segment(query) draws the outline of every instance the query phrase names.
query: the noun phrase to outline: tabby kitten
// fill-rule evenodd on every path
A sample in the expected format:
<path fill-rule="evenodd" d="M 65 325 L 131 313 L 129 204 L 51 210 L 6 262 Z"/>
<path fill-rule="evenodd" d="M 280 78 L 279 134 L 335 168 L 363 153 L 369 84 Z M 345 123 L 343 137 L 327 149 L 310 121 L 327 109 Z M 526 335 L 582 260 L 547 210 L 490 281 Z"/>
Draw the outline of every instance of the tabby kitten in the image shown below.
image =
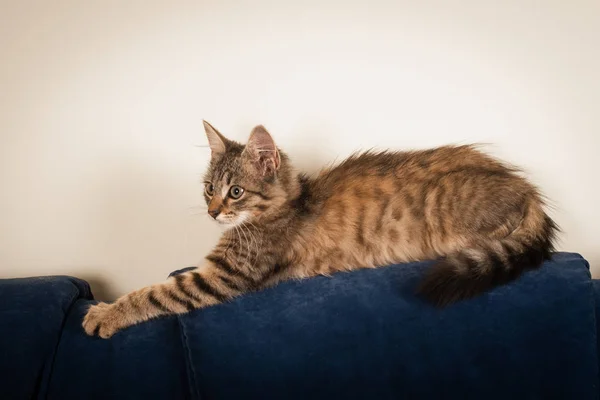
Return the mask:
<path fill-rule="evenodd" d="M 448 146 L 422 151 L 400 152 L 368 152 L 352 156 L 336 166 L 324 170 L 314 178 L 295 172 L 287 156 L 277 148 L 272 138 L 262 125 L 254 128 L 245 146 L 227 139 L 206 121 L 204 127 L 213 154 L 205 179 L 205 198 L 210 216 L 220 223 L 231 227 L 200 267 L 170 278 L 165 282 L 140 289 L 122 297 L 112 304 L 101 303 L 90 308 L 82 324 L 87 334 L 108 338 L 121 329 L 162 315 L 182 313 L 228 301 L 247 292 L 262 289 L 282 281 L 418 260 L 438 259 L 417 288 L 418 294 L 436 306 L 443 306 L 472 297 L 517 278 L 523 271 L 539 267 L 551 254 L 557 227 L 543 209 L 544 203 L 538 190 L 513 169 L 469 146 Z"/>

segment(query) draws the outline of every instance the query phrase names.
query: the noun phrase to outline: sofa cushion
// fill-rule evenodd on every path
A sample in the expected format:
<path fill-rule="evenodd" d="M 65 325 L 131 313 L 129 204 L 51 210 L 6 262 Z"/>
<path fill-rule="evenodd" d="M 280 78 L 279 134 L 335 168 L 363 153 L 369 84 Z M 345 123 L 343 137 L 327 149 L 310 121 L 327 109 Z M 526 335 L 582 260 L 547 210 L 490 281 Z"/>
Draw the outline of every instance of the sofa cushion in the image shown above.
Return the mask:
<path fill-rule="evenodd" d="M 271 289 L 245 296 L 237 301 L 194 312 L 180 318 L 192 359 L 192 369 L 198 392 L 205 398 L 226 399 L 327 399 L 331 398 L 374 399 L 436 399 L 440 398 L 473 399 L 596 399 L 598 394 L 596 336 L 593 286 L 587 264 L 579 255 L 558 254 L 541 269 L 526 273 L 521 279 L 477 298 L 438 310 L 414 297 L 414 288 L 430 263 L 416 263 L 336 274 L 333 278 L 324 277 L 285 283 Z"/>
<path fill-rule="evenodd" d="M 134 326 L 117 334 L 109 340 L 87 336 L 80 325 L 91 302 L 82 300 L 76 303 L 66 322 L 60 345 L 57 351 L 52 380 L 48 387 L 47 400 L 112 399 L 180 399 L 199 398 L 192 392 L 195 386 L 190 386 L 190 376 L 187 362 L 189 355 L 183 345 L 184 341 L 177 316 L 167 317 Z"/>
<path fill-rule="evenodd" d="M 67 277 L 0 281 L 0 337 L 2 345 L 0 398 L 95 399 L 328 399 L 332 398 L 491 399 L 523 398 L 596 399 L 598 395 L 598 363 L 594 285 L 585 261 L 579 255 L 562 253 L 538 270 L 528 272 L 519 280 L 472 300 L 437 310 L 414 296 L 413 290 L 430 263 L 412 263 L 283 283 L 271 289 L 245 295 L 233 301 L 177 317 L 162 318 L 126 329 L 107 340 L 86 336 L 80 324 L 92 300 L 86 283 Z"/>
<path fill-rule="evenodd" d="M 79 298 L 91 298 L 89 287 L 84 281 L 68 277 L 39 277 L 35 278 L 7 279 L 0 281 L 0 374 L 3 384 L 0 385 L 0 399 L 29 399 L 39 392 L 44 392 L 49 381 L 56 350 L 66 318 L 72 306 Z"/>

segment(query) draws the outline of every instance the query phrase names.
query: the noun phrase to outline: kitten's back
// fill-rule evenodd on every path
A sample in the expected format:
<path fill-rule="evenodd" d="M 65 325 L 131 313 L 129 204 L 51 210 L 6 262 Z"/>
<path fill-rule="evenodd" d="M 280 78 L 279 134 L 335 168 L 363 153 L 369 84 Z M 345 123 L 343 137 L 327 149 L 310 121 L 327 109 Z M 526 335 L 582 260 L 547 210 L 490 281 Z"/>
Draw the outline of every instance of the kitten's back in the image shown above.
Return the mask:
<path fill-rule="evenodd" d="M 423 259 L 444 258 L 433 270 L 445 272 L 429 278 L 420 291 L 437 304 L 443 304 L 488 290 L 498 282 L 513 279 L 525 269 L 539 265 L 551 250 L 556 226 L 543 210 L 543 202 L 536 188 L 519 175 L 516 170 L 479 151 L 473 146 L 445 146 L 436 149 L 410 152 L 369 152 L 353 155 L 338 165 L 322 171 L 309 185 L 314 196 L 316 219 L 310 223 L 306 239 L 311 245 L 302 249 L 307 252 L 307 262 L 323 274 L 363 266 L 375 266 Z M 473 287 L 477 281 L 480 287 Z"/>

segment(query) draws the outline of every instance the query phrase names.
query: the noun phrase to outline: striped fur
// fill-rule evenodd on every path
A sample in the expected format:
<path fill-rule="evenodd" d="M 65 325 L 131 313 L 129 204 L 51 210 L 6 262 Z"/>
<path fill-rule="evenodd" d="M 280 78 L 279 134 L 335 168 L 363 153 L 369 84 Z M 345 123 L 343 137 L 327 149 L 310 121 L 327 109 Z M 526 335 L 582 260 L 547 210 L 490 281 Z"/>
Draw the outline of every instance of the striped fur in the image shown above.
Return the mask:
<path fill-rule="evenodd" d="M 83 322 L 85 332 L 107 338 L 123 328 L 163 315 L 178 314 L 228 301 L 244 293 L 261 289 L 285 280 L 417 260 L 438 259 L 417 288 L 417 293 L 434 305 L 443 306 L 478 295 L 517 278 L 526 270 L 539 267 L 551 254 L 557 227 L 544 210 L 544 202 L 537 189 L 512 168 L 482 153 L 472 146 L 446 146 L 431 150 L 408 152 L 369 152 L 353 155 L 338 165 L 324 170 L 313 178 L 294 171 L 287 156 L 276 147 L 271 137 L 262 126 L 255 128 L 245 146 L 227 139 L 209 124 L 204 123 L 212 152 L 212 159 L 205 177 L 206 185 L 205 197 L 210 215 L 230 227 L 202 265 L 195 269 L 170 278 L 166 282 L 137 290 L 120 298 L 113 304 L 102 303 L 91 307 Z"/>

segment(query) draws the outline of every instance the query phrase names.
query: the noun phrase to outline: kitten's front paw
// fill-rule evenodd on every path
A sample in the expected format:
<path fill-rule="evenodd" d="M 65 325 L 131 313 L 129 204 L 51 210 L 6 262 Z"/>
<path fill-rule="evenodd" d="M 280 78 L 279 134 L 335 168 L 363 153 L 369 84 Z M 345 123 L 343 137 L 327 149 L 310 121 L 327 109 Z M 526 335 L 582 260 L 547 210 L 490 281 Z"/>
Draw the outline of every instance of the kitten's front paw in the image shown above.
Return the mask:
<path fill-rule="evenodd" d="M 86 333 L 91 336 L 98 336 L 105 339 L 108 339 L 123 327 L 122 321 L 123 317 L 119 313 L 114 304 L 100 303 L 90 307 L 83 321 L 82 325 Z"/>

